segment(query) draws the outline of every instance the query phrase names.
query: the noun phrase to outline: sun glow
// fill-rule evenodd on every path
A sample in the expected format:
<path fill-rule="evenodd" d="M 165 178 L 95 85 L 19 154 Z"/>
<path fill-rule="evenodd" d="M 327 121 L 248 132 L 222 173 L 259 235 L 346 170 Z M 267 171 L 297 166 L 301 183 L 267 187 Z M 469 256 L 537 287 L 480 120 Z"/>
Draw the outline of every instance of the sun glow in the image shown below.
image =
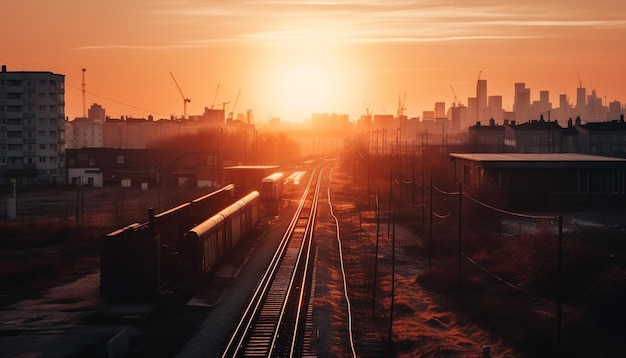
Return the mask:
<path fill-rule="evenodd" d="M 279 118 L 284 122 L 303 122 L 311 118 L 312 113 L 348 113 L 351 100 L 363 86 L 363 65 L 350 49 L 342 49 L 334 47 L 311 47 L 304 49 L 290 47 L 261 54 L 256 60 L 253 80 L 257 91 L 262 94 L 262 103 L 268 110 L 268 118 Z M 355 103 L 361 104 L 362 100 Z"/>
<path fill-rule="evenodd" d="M 284 94 L 286 110 L 302 113 L 311 113 L 317 111 L 324 111 L 328 106 L 328 102 L 331 92 L 331 75 L 329 69 L 317 64 L 310 63 L 308 64 L 298 64 L 286 69 L 282 74 L 282 78 L 279 84 L 280 93 Z"/>

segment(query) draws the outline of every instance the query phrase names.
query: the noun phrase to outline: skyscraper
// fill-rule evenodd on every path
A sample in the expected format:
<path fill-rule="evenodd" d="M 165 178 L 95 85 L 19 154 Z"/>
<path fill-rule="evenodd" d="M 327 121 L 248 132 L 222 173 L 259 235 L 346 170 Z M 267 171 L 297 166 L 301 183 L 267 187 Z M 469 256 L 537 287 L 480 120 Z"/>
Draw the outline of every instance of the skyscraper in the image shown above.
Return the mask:
<path fill-rule="evenodd" d="M 0 184 L 6 184 L 15 179 L 18 184 L 62 184 L 66 182 L 65 163 L 65 124 L 64 75 L 45 72 L 8 71 L 4 64 L 0 72 Z"/>
<path fill-rule="evenodd" d="M 530 110 L 531 106 L 530 97 L 530 89 L 525 87 L 525 83 L 515 83 L 515 92 L 513 109 L 515 113 L 517 120 L 530 120 Z"/>
<path fill-rule="evenodd" d="M 477 102 L 477 116 L 476 120 L 480 121 L 481 120 L 485 120 L 489 118 L 484 118 L 489 116 L 487 112 L 488 105 L 487 88 L 487 80 L 483 80 L 479 79 L 477 82 L 476 98 Z"/>

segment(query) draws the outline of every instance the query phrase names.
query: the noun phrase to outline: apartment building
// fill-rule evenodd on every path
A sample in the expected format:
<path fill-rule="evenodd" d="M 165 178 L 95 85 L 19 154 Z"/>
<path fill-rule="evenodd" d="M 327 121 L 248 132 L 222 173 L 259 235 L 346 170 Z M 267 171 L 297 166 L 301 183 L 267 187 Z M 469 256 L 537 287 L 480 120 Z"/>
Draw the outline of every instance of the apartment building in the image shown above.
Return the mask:
<path fill-rule="evenodd" d="M 18 185 L 39 184 L 44 185 L 66 183 L 65 156 L 65 76 L 51 72 L 7 71 L 6 65 L 3 65 L 0 72 L 0 185 L 6 185 L 14 180 Z"/>

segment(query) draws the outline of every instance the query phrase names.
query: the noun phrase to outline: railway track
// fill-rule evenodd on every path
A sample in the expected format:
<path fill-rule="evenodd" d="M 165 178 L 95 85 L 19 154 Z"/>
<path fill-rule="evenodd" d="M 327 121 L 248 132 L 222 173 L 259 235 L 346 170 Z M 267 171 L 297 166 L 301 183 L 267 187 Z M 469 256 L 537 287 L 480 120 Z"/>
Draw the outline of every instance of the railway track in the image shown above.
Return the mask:
<path fill-rule="evenodd" d="M 311 278 L 313 270 L 312 257 L 312 246 L 317 206 L 324 169 L 324 167 L 315 170 L 310 177 L 295 213 L 275 253 L 224 351 L 222 357 L 288 357 L 314 355 L 310 343 L 312 338 L 306 337 L 306 332 L 311 332 L 311 307 L 309 303 L 311 292 Z"/>

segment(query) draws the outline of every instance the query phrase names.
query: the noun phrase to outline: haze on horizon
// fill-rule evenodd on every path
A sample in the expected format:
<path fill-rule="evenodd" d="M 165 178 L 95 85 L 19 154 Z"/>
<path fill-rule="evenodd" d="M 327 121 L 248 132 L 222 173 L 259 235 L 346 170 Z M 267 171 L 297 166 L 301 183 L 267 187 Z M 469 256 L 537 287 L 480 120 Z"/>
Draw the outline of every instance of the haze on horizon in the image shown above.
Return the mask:
<path fill-rule="evenodd" d="M 395 114 L 399 95 L 406 93 L 406 115 L 416 118 L 440 100 L 449 106 L 454 98 L 451 85 L 462 103 L 474 96 L 478 74 L 488 81 L 488 95 L 502 95 L 504 108 L 512 109 L 514 82 L 525 82 L 531 89 L 531 100 L 537 99 L 540 90 L 549 90 L 551 103 L 558 104 L 558 94 L 566 93 L 572 103 L 579 83 L 609 101 L 626 101 L 626 74 L 623 63 L 626 53 L 626 2 L 615 0 L 584 1 L 572 0 L 510 2 L 504 3 L 495 0 L 443 1 L 256 0 L 178 1 L 165 0 L 57 1 L 33 0 L 3 6 L 1 63 L 10 71 L 48 71 L 66 75 L 66 115 L 71 119 L 82 116 L 81 69 L 86 68 L 87 107 L 94 102 L 101 103 L 111 117 L 153 115 L 158 118 L 183 115 L 182 98 L 169 72 L 173 73 L 185 96 L 190 100 L 188 114 L 201 114 L 205 107 L 221 107 L 225 101 L 228 112 L 241 89 L 235 113 L 253 110 L 257 122 L 276 116 L 285 121 L 302 121 L 314 112 L 346 113 L 354 120 L 366 112 Z"/>

